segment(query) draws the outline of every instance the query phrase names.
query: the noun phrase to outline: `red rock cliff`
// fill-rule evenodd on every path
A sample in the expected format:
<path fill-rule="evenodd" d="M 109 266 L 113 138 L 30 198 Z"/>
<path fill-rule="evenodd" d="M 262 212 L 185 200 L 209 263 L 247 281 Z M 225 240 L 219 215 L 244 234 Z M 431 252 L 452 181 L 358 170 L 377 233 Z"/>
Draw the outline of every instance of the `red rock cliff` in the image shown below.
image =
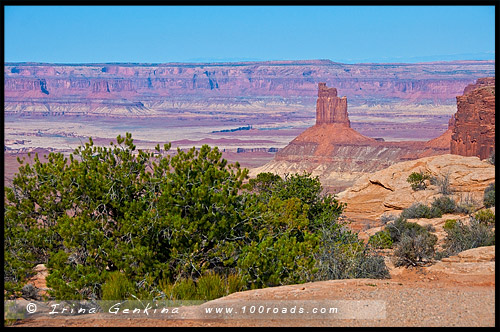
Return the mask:
<path fill-rule="evenodd" d="M 455 115 L 455 124 L 453 130 L 450 148 L 451 153 L 466 156 L 476 156 L 482 159 L 489 158 L 495 149 L 495 77 L 479 78 L 475 84 L 471 84 L 466 87 L 462 96 L 457 96 L 457 111 Z"/>

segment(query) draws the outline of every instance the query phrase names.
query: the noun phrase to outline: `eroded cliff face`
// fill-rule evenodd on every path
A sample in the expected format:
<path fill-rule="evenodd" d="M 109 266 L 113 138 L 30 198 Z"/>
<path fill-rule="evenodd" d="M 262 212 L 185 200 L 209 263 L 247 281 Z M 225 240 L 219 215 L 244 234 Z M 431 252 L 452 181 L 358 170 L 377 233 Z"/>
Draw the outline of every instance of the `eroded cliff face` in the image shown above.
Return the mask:
<path fill-rule="evenodd" d="M 457 111 L 455 115 L 455 124 L 452 132 L 450 150 L 452 154 L 456 154 L 464 156 L 476 156 L 482 159 L 489 158 L 495 150 L 495 77 L 479 78 L 476 83 L 467 86 L 464 90 L 463 95 L 457 97 Z"/>
<path fill-rule="evenodd" d="M 50 113 L 52 109 L 57 109 L 57 114 L 69 115 L 73 113 L 85 114 L 102 112 L 107 115 L 113 112 L 114 108 L 128 108 L 136 112 L 125 112 L 131 117 L 138 112 L 143 115 L 163 107 L 166 101 L 215 98 L 222 100 L 226 98 L 285 98 L 314 103 L 317 84 L 321 82 L 334 86 L 353 101 L 370 102 L 393 100 L 414 103 L 454 103 L 455 96 L 461 93 L 465 86 L 479 77 L 494 75 L 494 61 L 467 61 L 412 64 L 343 64 L 325 60 L 285 61 L 219 63 L 119 64 L 62 65 L 27 63 L 6 63 L 4 67 L 4 78 L 5 112 L 41 112 Z M 347 102 L 340 97 L 339 103 Z M 89 103 L 95 104 L 90 108 Z M 343 104 L 338 107 L 347 107 Z"/>

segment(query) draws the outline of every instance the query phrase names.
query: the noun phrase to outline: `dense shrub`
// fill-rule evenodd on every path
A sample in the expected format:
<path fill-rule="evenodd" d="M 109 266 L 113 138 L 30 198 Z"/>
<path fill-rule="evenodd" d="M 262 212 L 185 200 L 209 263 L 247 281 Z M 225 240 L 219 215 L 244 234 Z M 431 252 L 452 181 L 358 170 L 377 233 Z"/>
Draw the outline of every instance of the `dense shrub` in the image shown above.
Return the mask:
<path fill-rule="evenodd" d="M 333 195 L 322 193 L 323 189 L 318 177 L 311 177 L 310 173 L 287 175 L 282 179 L 280 176 L 269 173 L 261 173 L 254 179 L 250 179 L 245 188 L 252 192 L 257 194 L 258 201 L 267 205 L 271 198 L 277 198 L 283 201 L 293 198 L 299 198 L 302 203 L 308 206 L 307 217 L 311 224 L 313 230 L 317 229 L 327 223 L 336 222 L 346 205 L 337 201 Z"/>
<path fill-rule="evenodd" d="M 495 235 L 492 224 L 486 224 L 479 221 L 472 217 L 470 220 L 469 224 L 465 224 L 461 221 L 457 221 L 448 225 L 445 229 L 447 234 L 445 238 L 444 248 L 448 255 L 454 255 L 462 251 L 478 247 L 494 245 L 495 243 Z"/>
<path fill-rule="evenodd" d="M 394 262 L 395 266 L 416 266 L 423 265 L 431 261 L 435 253 L 435 245 L 437 242 L 437 238 L 435 235 L 428 232 L 420 232 L 412 236 L 407 233 L 403 234 L 399 240 L 395 245 L 394 256 Z"/>
<path fill-rule="evenodd" d="M 4 274 L 5 296 L 10 297 L 19 292 L 36 264 L 45 263 L 49 269 L 47 285 L 52 288 L 51 295 L 57 299 L 97 299 L 131 295 L 136 297 L 153 298 L 170 290 L 170 296 L 211 298 L 222 294 L 219 276 L 234 273 L 231 289 L 262 287 L 304 282 L 325 278 L 342 278 L 385 275 L 386 268 L 382 258 L 374 256 L 368 247 L 337 220 L 345 207 L 331 195 L 324 195 L 318 179 L 307 174 L 282 177 L 266 174 L 243 186 L 248 171 L 236 165 L 228 165 L 217 148 L 204 147 L 168 154 L 169 144 L 152 152 L 136 151 L 131 135 L 127 133 L 125 138 L 118 136 L 117 143 L 108 148 L 95 146 L 92 140 L 76 149 L 67 159 L 62 153 L 49 153 L 48 163 L 42 163 L 36 155 L 33 163 L 21 166 L 13 181 L 13 186 L 5 190 L 5 253 Z M 203 295 L 189 293 L 193 281 Z"/>
<path fill-rule="evenodd" d="M 448 196 L 442 196 L 438 198 L 435 198 L 431 204 L 431 210 L 434 209 L 441 212 L 441 214 L 445 214 L 458 212 L 457 211 L 457 206 L 454 200 Z"/>
<path fill-rule="evenodd" d="M 389 235 L 393 242 L 394 243 L 399 242 L 404 235 L 407 235 L 411 237 L 414 237 L 419 234 L 424 234 L 433 230 L 425 226 L 422 226 L 414 222 L 409 222 L 401 216 L 392 223 L 386 225 L 384 229 Z"/>
<path fill-rule="evenodd" d="M 484 191 L 483 203 L 487 208 L 495 206 L 495 183 L 492 183 L 486 187 Z"/>
<path fill-rule="evenodd" d="M 478 211 L 474 216 L 474 219 L 481 223 L 488 224 L 494 224 L 495 222 L 495 215 L 492 211 L 488 209 Z"/>
<path fill-rule="evenodd" d="M 258 206 L 257 214 L 248 216 L 256 221 L 253 235 L 248 231 L 251 240 L 243 247 L 239 255 L 237 266 L 245 281 L 253 287 L 262 287 L 301 282 L 313 268 L 315 263 L 312 253 L 316 251 L 319 244 L 319 236 L 310 231 L 310 221 L 307 217 L 308 211 L 308 206 L 304 204 L 297 198 L 290 198 L 284 201 L 273 196 L 267 203 Z M 257 229 L 257 222 L 264 226 Z M 235 252 L 232 248 L 229 252 Z"/>
<path fill-rule="evenodd" d="M 445 231 L 454 228 L 457 222 L 457 220 L 455 219 L 449 219 L 447 220 L 446 220 L 444 225 L 443 228 Z"/>
<path fill-rule="evenodd" d="M 426 218 L 430 219 L 433 218 L 438 218 L 442 216 L 442 211 L 438 208 L 434 206 L 430 207 L 424 204 L 420 203 L 414 203 L 409 207 L 403 210 L 400 216 L 405 219 L 409 219 Z"/>
<path fill-rule="evenodd" d="M 5 281 L 22 283 L 29 275 L 30 268 L 38 263 L 46 263 L 50 271 L 47 282 L 56 298 L 101 298 L 103 285 L 106 280 L 106 272 L 121 271 L 139 288 L 135 292 L 150 291 L 159 278 L 197 277 L 207 270 L 226 266 L 220 259 L 221 242 L 231 240 L 240 229 L 244 207 L 243 197 L 239 193 L 247 173 L 236 165 L 227 165 L 217 148 L 203 146 L 198 152 L 194 148 L 186 152 L 179 150 L 175 156 L 165 155 L 170 146 L 166 144 L 163 151 L 158 145 L 155 152 L 136 151 L 131 135 L 127 134 L 125 138 L 120 136 L 110 148 L 94 146 L 92 140 L 76 149 L 67 159 L 62 153 L 49 153 L 48 163 L 41 163 L 37 155 L 32 164 L 21 166 L 11 188 L 6 188 L 5 230 L 8 253 L 5 265 L 9 272 L 4 274 Z"/>
<path fill-rule="evenodd" d="M 368 244 L 377 249 L 385 249 L 392 248 L 393 244 L 393 241 L 388 231 L 384 230 L 383 230 L 376 233 L 369 238 Z"/>
<path fill-rule="evenodd" d="M 390 276 L 386 265 L 383 256 L 378 255 L 370 250 L 370 246 L 365 245 L 362 241 L 358 239 L 356 234 L 346 230 L 339 234 L 335 229 L 333 232 L 331 228 L 324 228 L 321 233 L 321 238 L 322 244 L 319 252 L 316 256 L 317 265 L 316 280 L 344 279 L 353 278 L 387 278 Z"/>
<path fill-rule="evenodd" d="M 377 256 L 351 231 L 341 224 L 337 220 L 344 206 L 335 200 L 333 196 L 321 194 L 322 188 L 317 177 L 312 179 L 308 173 L 287 176 L 283 179 L 264 173 L 249 182 L 249 189 L 260 194 L 259 199 L 265 206 L 264 210 L 275 209 L 271 215 L 278 216 L 288 210 L 292 214 L 293 223 L 302 229 L 310 229 L 299 236 L 294 235 L 291 239 L 301 239 L 301 244 L 297 243 L 288 248 L 279 243 L 280 238 L 275 235 L 271 236 L 268 243 L 261 239 L 260 243 L 249 247 L 250 251 L 243 254 L 244 258 L 238 266 L 252 276 L 251 281 L 256 287 L 263 283 L 256 275 L 264 275 L 268 277 L 267 285 L 276 285 L 276 278 L 292 278 L 289 282 L 296 281 L 338 279 L 367 277 L 372 278 L 384 278 L 388 276 L 388 271 L 382 258 Z M 276 252 L 284 252 L 297 253 L 295 260 L 278 261 L 274 259 Z M 276 199 L 289 203 L 284 206 L 276 205 Z M 293 201 L 294 197 L 300 197 L 300 201 Z M 303 204 L 303 210 L 296 210 Z M 266 188 L 261 191 L 257 188 Z"/>

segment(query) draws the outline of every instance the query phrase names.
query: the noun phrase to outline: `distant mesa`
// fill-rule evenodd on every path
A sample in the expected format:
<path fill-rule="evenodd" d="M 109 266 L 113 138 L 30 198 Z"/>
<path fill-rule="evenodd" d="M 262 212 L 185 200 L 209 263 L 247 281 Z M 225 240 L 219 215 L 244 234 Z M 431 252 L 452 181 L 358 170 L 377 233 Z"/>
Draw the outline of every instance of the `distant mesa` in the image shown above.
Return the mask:
<path fill-rule="evenodd" d="M 463 95 L 457 97 L 457 111 L 453 118 L 454 126 L 452 130 L 450 152 L 454 154 L 465 156 L 476 156 L 482 159 L 488 158 L 495 152 L 495 77 L 485 77 L 477 80 L 475 84 L 468 85 L 464 90 Z"/>
<path fill-rule="evenodd" d="M 482 77 L 495 75 L 495 61 L 468 61 L 410 64 L 349 64 L 335 63 L 329 60 L 302 60 L 298 61 L 261 61 L 230 63 L 180 63 L 146 64 L 128 63 L 96 64 L 4 63 L 4 115 L 41 115 L 68 116 L 77 115 L 131 117 L 160 117 L 165 114 L 164 109 L 178 108 L 178 103 L 205 101 L 236 101 L 242 105 L 248 105 L 249 100 L 265 101 L 286 99 L 290 101 L 307 104 L 314 103 L 319 82 L 326 82 L 336 88 L 328 88 L 325 83 L 318 93 L 325 95 L 320 101 L 318 124 L 335 122 L 348 125 L 345 112 L 335 112 L 336 119 L 328 118 L 333 114 L 330 109 L 347 110 L 347 100 L 336 96 L 336 89 L 347 95 L 352 103 L 370 103 L 374 101 L 408 102 L 426 104 L 431 102 L 437 105 L 452 105 L 457 95 L 462 93 L 465 86 Z"/>

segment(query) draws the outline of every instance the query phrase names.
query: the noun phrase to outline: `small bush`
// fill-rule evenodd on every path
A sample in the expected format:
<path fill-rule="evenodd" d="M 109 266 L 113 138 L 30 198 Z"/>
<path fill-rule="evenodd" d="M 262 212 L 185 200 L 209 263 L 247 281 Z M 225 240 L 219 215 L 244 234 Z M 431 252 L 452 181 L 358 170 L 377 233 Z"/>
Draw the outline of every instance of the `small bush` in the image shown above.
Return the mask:
<path fill-rule="evenodd" d="M 380 255 L 368 254 L 363 256 L 363 258 L 358 261 L 358 271 L 359 278 L 380 278 L 378 279 L 390 278 L 390 274 L 385 263 L 384 257 Z"/>
<path fill-rule="evenodd" d="M 434 256 L 434 260 L 443 260 L 441 259 L 446 258 L 450 256 L 448 252 L 445 250 L 441 251 L 436 251 L 435 255 Z"/>
<path fill-rule="evenodd" d="M 427 186 L 425 182 L 426 180 L 430 180 L 430 175 L 421 171 L 419 173 L 415 172 L 411 173 L 407 178 L 407 182 L 410 183 L 412 189 L 416 191 L 425 189 Z"/>
<path fill-rule="evenodd" d="M 435 228 L 434 226 L 430 224 L 425 224 L 427 225 L 421 226 L 423 227 L 429 232 L 435 232 Z"/>
<path fill-rule="evenodd" d="M 22 297 L 26 299 L 30 299 L 39 300 L 40 298 L 39 294 L 39 289 L 34 286 L 33 284 L 29 283 L 22 287 Z"/>
<path fill-rule="evenodd" d="M 135 285 L 124 274 L 119 271 L 116 271 L 109 273 L 109 274 L 105 282 L 102 287 L 102 301 L 109 301 L 124 300 L 129 298 L 134 293 L 135 289 Z"/>
<path fill-rule="evenodd" d="M 399 242 L 403 235 L 408 235 L 411 237 L 418 235 L 416 234 L 427 233 L 430 231 L 427 226 L 422 226 L 414 222 L 409 222 L 404 218 L 400 217 L 393 223 L 389 224 L 385 227 L 385 231 L 389 234 L 393 242 L 394 243 Z"/>
<path fill-rule="evenodd" d="M 495 206 L 495 183 L 492 183 L 486 187 L 484 191 L 484 195 L 483 200 L 485 207 L 487 207 L 487 208 Z"/>
<path fill-rule="evenodd" d="M 495 245 L 495 234 L 490 223 L 489 225 L 480 222 L 474 218 L 470 218 L 469 224 L 467 225 L 460 221 L 456 221 L 455 223 L 449 223 L 449 227 L 445 228 L 447 235 L 444 241 L 444 248 L 449 255 L 454 255 L 465 250 L 483 246 Z"/>
<path fill-rule="evenodd" d="M 444 175 L 436 177 L 431 177 L 430 182 L 438 187 L 438 192 L 443 195 L 448 196 L 446 195 L 451 195 L 453 191 L 451 188 L 449 179 L 450 175 L 450 173 L 449 173 L 444 174 Z"/>
<path fill-rule="evenodd" d="M 441 210 L 435 207 L 429 207 L 421 203 L 413 203 L 410 207 L 403 210 L 400 216 L 406 219 L 428 218 L 428 219 L 441 217 L 442 215 Z"/>
<path fill-rule="evenodd" d="M 396 220 L 398 217 L 398 216 L 391 214 L 383 214 L 382 216 L 381 214 L 380 220 L 383 225 L 386 225 L 388 222 Z"/>
<path fill-rule="evenodd" d="M 245 285 L 240 275 L 236 274 L 230 274 L 226 279 L 226 284 L 227 294 L 229 294 L 241 291 L 245 289 Z"/>
<path fill-rule="evenodd" d="M 358 278 L 389 278 L 389 273 L 383 257 L 372 252 L 370 246 L 365 246 L 364 243 L 357 238 L 357 234 L 346 230 L 342 236 L 335 235 L 331 228 L 328 227 L 322 230 L 321 240 L 322 244 L 320 252 L 316 255 L 317 266 L 317 270 L 315 274 L 315 280 L 328 280 Z"/>
<path fill-rule="evenodd" d="M 236 274 L 229 274 L 227 277 L 217 274 L 211 270 L 199 278 L 196 282 L 190 278 L 183 278 L 173 283 L 172 283 L 165 279 L 159 281 L 158 285 L 161 297 L 174 301 L 177 300 L 187 301 L 192 300 L 210 300 L 231 294 L 245 289 L 245 285 L 240 275 Z"/>
<path fill-rule="evenodd" d="M 393 244 L 393 242 L 390 235 L 388 231 L 383 230 L 376 233 L 369 238 L 368 244 L 377 249 L 385 249 L 392 248 Z"/>
<path fill-rule="evenodd" d="M 396 245 L 394 253 L 394 262 L 395 266 L 416 266 L 423 265 L 431 261 L 435 253 L 435 245 L 437 242 L 437 238 L 435 235 L 428 232 L 421 232 L 412 237 L 408 234 L 404 234 Z"/>
<path fill-rule="evenodd" d="M 435 198 L 433 202 L 431 204 L 431 209 L 433 208 L 437 210 L 441 211 L 441 214 L 451 213 L 455 213 L 457 210 L 457 206 L 454 200 L 447 196 L 442 196 L 438 198 Z"/>
<path fill-rule="evenodd" d="M 444 225 L 443 228 L 445 231 L 454 228 L 457 222 L 457 220 L 455 219 L 449 219 L 447 220 L 446 220 Z"/>
<path fill-rule="evenodd" d="M 470 194 L 466 194 L 465 196 L 461 196 L 460 199 L 459 203 L 457 205 L 456 212 L 459 213 L 471 215 L 480 205 L 480 203 Z"/>
<path fill-rule="evenodd" d="M 490 164 L 495 165 L 495 152 L 493 152 L 487 160 Z"/>
<path fill-rule="evenodd" d="M 394 252 L 394 257 L 393 261 L 396 266 L 416 266 L 425 264 L 433 259 L 435 252 L 435 245 L 437 242 L 437 237 L 430 232 L 435 230 L 431 225 L 422 226 L 414 222 L 408 222 L 402 215 L 399 218 L 385 227 L 385 230 L 389 235 L 393 242 Z"/>
<path fill-rule="evenodd" d="M 402 234 L 404 234 L 406 230 L 406 227 L 407 221 L 401 216 L 392 223 L 387 224 L 384 230 L 388 232 L 393 242 L 393 243 L 398 242 Z"/>
<path fill-rule="evenodd" d="M 173 284 L 172 293 L 172 295 L 173 299 L 180 300 L 193 300 L 197 299 L 197 292 L 195 283 L 192 279 L 184 278 Z"/>
<path fill-rule="evenodd" d="M 199 299 L 209 301 L 226 295 L 226 286 L 222 277 L 214 272 L 210 271 L 203 275 L 197 280 L 196 285 L 196 291 Z"/>
<path fill-rule="evenodd" d="M 495 222 L 495 215 L 492 211 L 488 209 L 484 209 L 477 212 L 474 216 L 474 217 L 478 222 L 486 224 L 494 224 Z"/>

